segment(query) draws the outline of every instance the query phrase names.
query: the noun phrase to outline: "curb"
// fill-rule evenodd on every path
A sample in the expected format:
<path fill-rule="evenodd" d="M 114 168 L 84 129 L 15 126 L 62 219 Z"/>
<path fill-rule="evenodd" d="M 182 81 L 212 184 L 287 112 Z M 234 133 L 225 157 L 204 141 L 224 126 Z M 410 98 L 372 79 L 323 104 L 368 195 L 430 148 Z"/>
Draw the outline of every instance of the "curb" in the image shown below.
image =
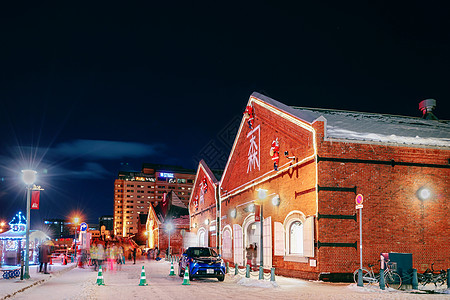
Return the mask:
<path fill-rule="evenodd" d="M 2 299 L 1 297 L 0 300 L 2 300 L 13 297 L 14 296 L 17 294 L 22 292 L 32 287 L 43 283 L 49 280 L 55 276 L 53 275 L 59 275 L 69 271 L 77 267 L 76 263 L 75 265 L 68 267 L 62 270 L 51 274 L 48 278 L 39 280 L 29 285 L 24 287 L 21 289 L 10 294 L 5 295 Z"/>

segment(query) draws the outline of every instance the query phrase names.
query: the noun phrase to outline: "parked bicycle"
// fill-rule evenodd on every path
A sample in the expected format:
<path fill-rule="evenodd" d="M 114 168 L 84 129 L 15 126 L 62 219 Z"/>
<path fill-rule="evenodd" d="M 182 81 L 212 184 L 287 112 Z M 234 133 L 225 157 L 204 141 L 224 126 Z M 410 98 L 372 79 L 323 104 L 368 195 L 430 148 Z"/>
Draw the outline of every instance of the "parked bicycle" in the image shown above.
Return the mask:
<path fill-rule="evenodd" d="M 402 279 L 400 275 L 396 272 L 390 269 L 388 262 L 388 260 L 385 265 L 387 267 L 384 271 L 385 286 L 396 289 L 400 289 L 402 285 Z M 380 278 L 380 274 L 376 274 L 373 269 L 374 264 L 368 264 L 369 270 L 365 268 L 362 269 L 362 279 L 364 285 L 370 285 L 379 283 Z M 358 283 L 358 268 L 353 274 L 355 283 Z"/>
<path fill-rule="evenodd" d="M 436 287 L 441 286 L 446 282 L 447 278 L 447 273 L 445 270 L 435 271 L 433 267 L 434 263 L 431 264 L 431 269 L 427 268 L 427 270 L 423 273 L 422 274 L 418 273 L 418 282 L 423 286 L 424 286 L 429 283 L 433 283 Z"/>

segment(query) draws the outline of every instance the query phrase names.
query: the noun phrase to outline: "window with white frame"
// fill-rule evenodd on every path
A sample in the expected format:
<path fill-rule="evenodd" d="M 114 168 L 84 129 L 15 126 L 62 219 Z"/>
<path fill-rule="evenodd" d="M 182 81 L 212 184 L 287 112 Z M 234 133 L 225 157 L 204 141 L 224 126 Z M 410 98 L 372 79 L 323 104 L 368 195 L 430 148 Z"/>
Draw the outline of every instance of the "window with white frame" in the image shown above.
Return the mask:
<path fill-rule="evenodd" d="M 285 252 L 285 260 L 290 261 L 307 262 L 309 257 L 314 257 L 314 216 L 305 217 L 305 215 L 298 211 L 292 211 L 286 218 L 284 224 L 284 230 L 279 229 L 274 233 L 276 234 L 275 239 L 282 241 L 282 238 L 277 237 L 277 235 L 285 233 L 285 251 L 281 249 L 283 245 L 277 244 L 277 250 L 275 255 L 279 255 L 283 252 Z"/>

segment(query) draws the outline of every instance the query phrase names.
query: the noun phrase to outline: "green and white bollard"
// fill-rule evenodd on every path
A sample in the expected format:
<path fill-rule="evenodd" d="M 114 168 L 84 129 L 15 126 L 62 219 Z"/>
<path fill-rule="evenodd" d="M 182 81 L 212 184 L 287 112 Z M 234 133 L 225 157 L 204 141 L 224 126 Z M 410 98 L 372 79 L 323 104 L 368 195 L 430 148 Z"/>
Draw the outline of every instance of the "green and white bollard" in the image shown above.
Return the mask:
<path fill-rule="evenodd" d="M 226 274 L 230 273 L 229 272 L 229 264 L 230 263 L 226 262 Z"/>
<path fill-rule="evenodd" d="M 250 278 L 250 267 L 247 263 L 246 268 L 246 278 Z"/>
<path fill-rule="evenodd" d="M 450 289 L 450 269 L 447 269 L 447 288 Z"/>
<path fill-rule="evenodd" d="M 413 271 L 412 276 L 413 274 L 412 281 L 412 288 L 413 290 L 417 290 L 418 288 L 418 280 L 417 269 L 413 269 Z"/>
<path fill-rule="evenodd" d="M 261 265 L 259 268 L 259 280 L 264 280 L 264 273 L 263 268 Z"/>
<path fill-rule="evenodd" d="M 235 274 L 233 275 L 238 275 L 239 268 L 237 263 L 235 263 Z"/>
<path fill-rule="evenodd" d="M 385 290 L 385 284 L 384 269 L 380 269 L 380 278 L 379 285 L 381 290 Z"/>

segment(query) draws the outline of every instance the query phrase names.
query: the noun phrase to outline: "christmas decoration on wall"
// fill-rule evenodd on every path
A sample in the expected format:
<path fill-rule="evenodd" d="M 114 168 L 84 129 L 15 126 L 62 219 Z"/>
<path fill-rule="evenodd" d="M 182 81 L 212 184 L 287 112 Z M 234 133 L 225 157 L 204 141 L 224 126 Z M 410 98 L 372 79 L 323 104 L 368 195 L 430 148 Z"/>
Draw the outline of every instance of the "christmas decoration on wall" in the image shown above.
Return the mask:
<path fill-rule="evenodd" d="M 271 156 L 274 163 L 274 170 L 277 171 L 278 171 L 279 157 L 279 145 L 278 138 L 276 138 L 272 143 L 270 150 L 270 156 Z"/>
<path fill-rule="evenodd" d="M 250 106 L 247 106 L 245 111 L 244 114 L 245 118 L 248 119 L 247 122 L 249 126 L 250 129 L 253 129 L 254 116 L 254 112 L 253 107 L 249 105 Z"/>
<path fill-rule="evenodd" d="M 199 195 L 195 196 L 193 203 L 195 210 L 196 211 L 197 211 L 199 206 L 198 203 L 198 196 Z"/>
<path fill-rule="evenodd" d="M 202 182 L 200 183 L 200 187 L 202 190 L 204 195 L 207 191 L 208 187 L 206 176 L 204 176 Z"/>

